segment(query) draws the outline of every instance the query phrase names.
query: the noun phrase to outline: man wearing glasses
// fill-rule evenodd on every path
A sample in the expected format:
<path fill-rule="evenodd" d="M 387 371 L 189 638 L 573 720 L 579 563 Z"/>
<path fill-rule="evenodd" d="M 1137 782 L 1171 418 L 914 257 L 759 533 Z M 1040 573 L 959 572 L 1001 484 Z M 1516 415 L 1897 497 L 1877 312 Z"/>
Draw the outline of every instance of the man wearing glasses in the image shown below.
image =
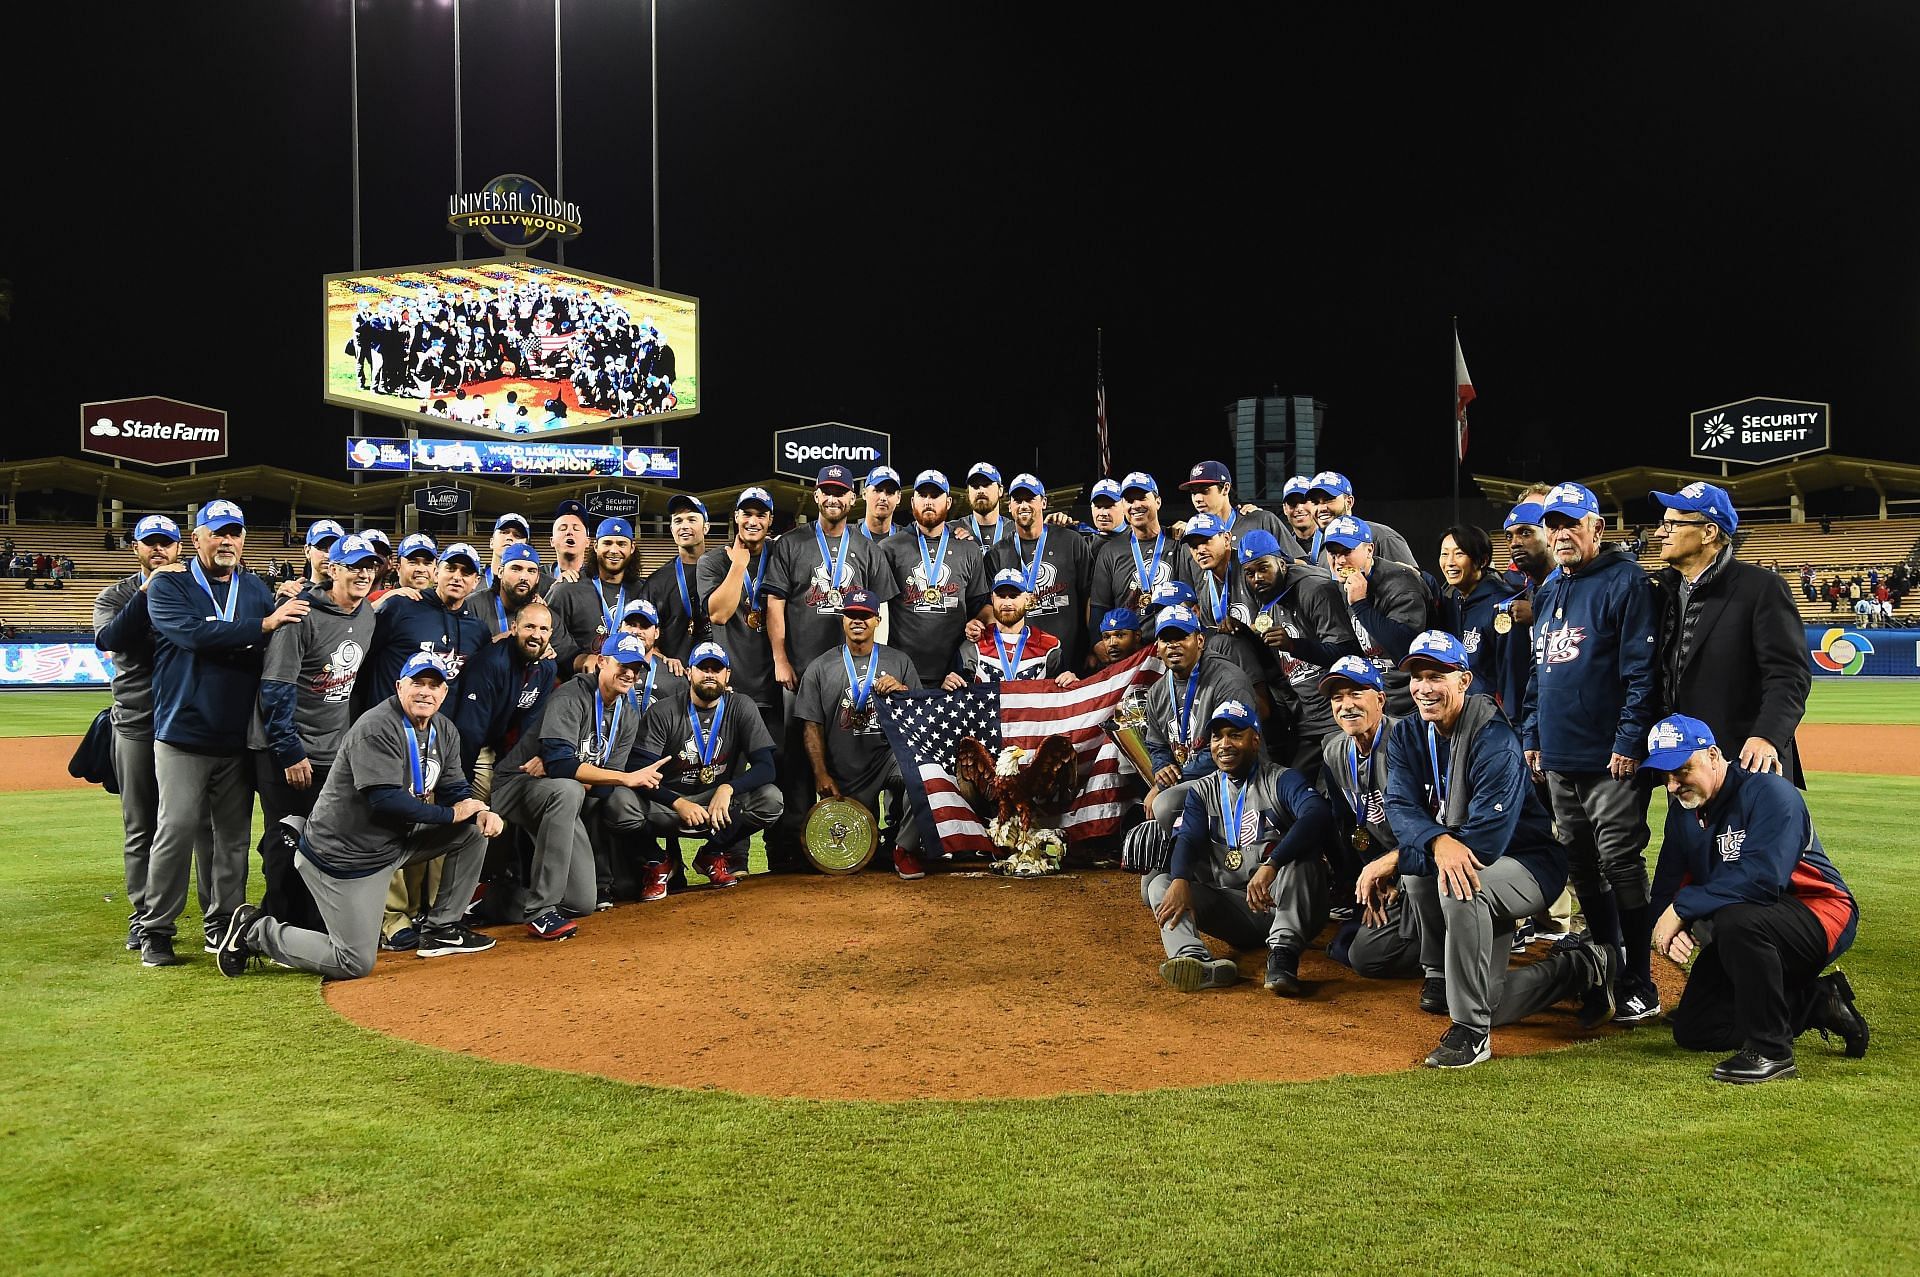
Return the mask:
<path fill-rule="evenodd" d="M 1738 518 L 1725 489 L 1697 481 L 1673 493 L 1651 492 L 1651 499 L 1665 510 L 1658 530 L 1663 568 L 1658 577 L 1662 599 L 1660 684 L 1663 704 L 1706 722 L 1717 740 L 1740 742 L 1737 760 L 1742 770 L 1778 774 L 1806 787 L 1793 736 L 1804 713 L 1812 679 L 1804 653 L 1804 629 L 1785 580 L 1775 573 L 1734 559 Z"/>

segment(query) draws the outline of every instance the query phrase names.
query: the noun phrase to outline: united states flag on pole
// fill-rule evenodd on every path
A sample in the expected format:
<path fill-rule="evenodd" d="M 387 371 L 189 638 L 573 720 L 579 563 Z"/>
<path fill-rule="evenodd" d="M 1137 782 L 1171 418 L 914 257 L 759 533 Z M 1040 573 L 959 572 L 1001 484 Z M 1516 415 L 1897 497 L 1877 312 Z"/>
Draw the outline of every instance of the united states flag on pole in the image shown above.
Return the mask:
<path fill-rule="evenodd" d="M 1468 429 L 1467 408 L 1476 396 L 1464 358 L 1456 325 L 1455 338 L 1456 385 L 1456 434 L 1457 454 L 1459 461 L 1464 462 L 1468 445 Z"/>
<path fill-rule="evenodd" d="M 1096 419 L 1100 466 L 1100 477 L 1111 477 L 1110 440 L 1103 376 L 1097 384 L 1096 395 Z"/>
<path fill-rule="evenodd" d="M 880 698 L 879 722 L 898 759 L 925 845 L 952 854 L 994 852 L 981 818 L 961 794 L 952 769 L 956 749 L 962 738 L 973 736 L 995 753 L 1005 745 L 1036 749 L 1048 736 L 1065 735 L 1074 745 L 1080 790 L 1061 826 L 1070 843 L 1119 832 L 1125 804 L 1122 795 L 1124 775 L 1118 750 L 1102 728 L 1129 690 L 1151 683 L 1164 669 L 1149 647 L 1064 689 L 1048 679 L 970 685 L 960 691 L 918 690 Z"/>

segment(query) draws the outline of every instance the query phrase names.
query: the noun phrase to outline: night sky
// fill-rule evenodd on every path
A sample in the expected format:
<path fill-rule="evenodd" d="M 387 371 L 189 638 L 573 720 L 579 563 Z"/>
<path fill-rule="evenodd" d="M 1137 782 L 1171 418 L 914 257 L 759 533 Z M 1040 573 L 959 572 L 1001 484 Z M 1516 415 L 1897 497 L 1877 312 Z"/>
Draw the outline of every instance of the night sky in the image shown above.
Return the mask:
<path fill-rule="evenodd" d="M 1095 329 L 1103 328 L 1116 470 L 1147 466 L 1168 481 L 1198 457 L 1227 454 L 1224 405 L 1243 394 L 1312 394 L 1331 405 L 1322 459 L 1383 497 L 1443 492 L 1450 419 L 1452 314 L 1478 387 L 1470 469 L 1554 479 L 1640 462 L 1684 464 L 1688 411 L 1756 394 L 1832 401 L 1836 452 L 1920 461 L 1920 149 L 1920 5 L 1656 7 L 1546 15 L 1438 10 L 1412 18 L 1356 6 L 1216 19 L 1202 6 L 1091 9 L 1087 25 L 1035 25 L 1050 7 L 666 0 L 660 15 L 663 287 L 702 298 L 702 416 L 668 426 L 697 488 L 768 474 L 775 428 L 834 419 L 891 431 L 902 468 L 991 460 L 1069 484 L 1092 474 Z M 83 400 L 158 393 L 229 409 L 235 456 L 340 475 L 350 413 L 320 403 L 320 275 L 351 267 L 348 16 L 344 0 L 62 8 L 66 26 L 12 82 L 15 170 L 0 264 L 14 289 L 3 358 L 12 396 L 4 454 L 77 451 L 74 408 Z M 452 8 L 435 0 L 364 0 L 360 12 L 365 268 L 452 259 L 444 202 L 453 188 Z M 565 197 L 581 205 L 587 233 L 567 250 L 568 265 L 646 283 L 651 273 L 646 13 L 636 2 L 565 0 Z M 520 170 L 553 187 L 553 30 L 548 0 L 464 0 L 465 186 Z"/>

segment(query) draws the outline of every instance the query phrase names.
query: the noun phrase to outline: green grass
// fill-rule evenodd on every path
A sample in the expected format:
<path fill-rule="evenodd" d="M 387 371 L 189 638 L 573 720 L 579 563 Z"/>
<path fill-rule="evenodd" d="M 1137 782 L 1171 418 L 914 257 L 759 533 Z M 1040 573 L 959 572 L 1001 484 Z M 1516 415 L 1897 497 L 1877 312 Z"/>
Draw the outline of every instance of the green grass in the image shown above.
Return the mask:
<path fill-rule="evenodd" d="M 111 694 L 103 690 L 73 690 L 37 692 L 15 691 L 0 692 L 0 737 L 18 737 L 48 735 L 75 735 L 84 733 L 98 711 L 111 703 Z"/>
<path fill-rule="evenodd" d="M 145 972 L 123 951 L 116 807 L 94 790 L 0 798 L 0 1093 L 5 1115 L 0 1204 L 11 1272 L 822 1272 L 1160 1272 L 1495 1271 L 1533 1260 L 1567 1273 L 1913 1272 L 1920 1265 L 1911 1212 L 1920 1170 L 1919 1018 L 1907 993 L 1919 979 L 1920 875 L 1899 829 L 1920 800 L 1920 780 L 1818 774 L 1812 798 L 1826 844 L 1865 902 L 1866 924 L 1845 963 L 1876 1036 L 1862 1062 L 1803 1038 L 1802 1080 L 1746 1090 L 1713 1086 L 1704 1077 L 1713 1059 L 1679 1052 L 1660 1028 L 1445 1076 L 1416 1072 L 1322 1082 L 1018 1102 L 869 1104 L 780 1101 L 655 1089 L 480 1061 L 378 1036 L 336 1018 L 311 978 L 284 973 L 224 982 L 204 958 L 181 971 Z M 1146 926 L 1116 945 L 1152 946 Z M 1250 1040 L 1247 1052 L 1307 1048 Z"/>
<path fill-rule="evenodd" d="M 1822 678 L 1815 681 L 1804 721 L 1817 724 L 1920 724 L 1920 679 L 1892 680 L 1862 680 Z"/>

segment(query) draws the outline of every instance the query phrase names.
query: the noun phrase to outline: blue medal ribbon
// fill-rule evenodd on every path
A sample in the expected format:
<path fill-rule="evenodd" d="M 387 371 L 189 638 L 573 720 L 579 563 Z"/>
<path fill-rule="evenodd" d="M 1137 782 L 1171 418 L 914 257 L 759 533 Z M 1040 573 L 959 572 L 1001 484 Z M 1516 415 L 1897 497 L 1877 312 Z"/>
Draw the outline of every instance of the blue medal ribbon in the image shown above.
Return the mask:
<path fill-rule="evenodd" d="M 838 558 L 833 557 L 830 552 L 826 537 L 819 523 L 815 522 L 813 526 L 823 565 L 829 569 L 830 581 L 830 588 L 837 590 L 841 588 L 844 582 L 844 561 L 851 542 L 850 535 L 843 532 L 840 541 Z"/>
<path fill-rule="evenodd" d="M 750 612 L 760 610 L 761 604 L 762 586 L 769 556 L 764 545 L 759 554 L 759 566 L 747 579 L 747 605 Z"/>
<path fill-rule="evenodd" d="M 618 698 L 614 703 L 611 730 L 605 730 L 605 716 L 606 706 L 603 698 L 597 694 L 593 698 L 595 713 L 595 743 L 600 762 L 595 765 L 605 764 L 607 752 L 617 737 L 622 714 L 626 703 L 626 697 Z"/>
<path fill-rule="evenodd" d="M 607 608 L 604 597 L 604 584 L 596 582 L 596 598 L 600 604 L 606 634 L 613 634 L 618 628 L 619 621 L 625 610 L 625 597 L 624 582 L 619 588 L 614 606 L 611 611 Z"/>
<path fill-rule="evenodd" d="M 996 546 L 1003 533 L 1003 529 L 1007 521 L 1003 519 L 997 519 L 992 525 L 994 530 L 991 540 L 984 540 L 977 513 L 969 516 L 969 522 L 976 541 L 990 546 Z"/>
<path fill-rule="evenodd" d="M 1432 789 L 1436 819 L 1444 819 L 1446 800 L 1446 790 L 1438 760 L 1438 737 L 1435 725 L 1430 721 L 1427 725 L 1427 733 L 1432 781 Z"/>
<path fill-rule="evenodd" d="M 1009 680 L 1015 679 L 1024 655 L 1024 649 L 1029 633 L 1029 628 L 1024 625 L 1020 632 L 1010 660 L 1007 643 L 997 626 L 994 631 L 994 637 L 999 653 L 1004 679 Z"/>
<path fill-rule="evenodd" d="M 1242 822 L 1247 795 L 1251 782 L 1241 784 L 1230 808 L 1228 795 L 1233 781 L 1223 770 L 1220 774 L 1220 800 L 1221 814 L 1229 848 L 1240 848 Z"/>
<path fill-rule="evenodd" d="M 494 597 L 500 632 L 506 632 L 508 628 L 508 620 L 503 601 L 499 594 L 495 593 Z"/>
<path fill-rule="evenodd" d="M 1363 829 L 1367 824 L 1359 776 L 1359 755 L 1356 740 L 1350 739 L 1348 743 L 1348 753 L 1351 788 L 1347 796 L 1355 814 L 1358 825 Z M 1368 755 L 1370 763 L 1379 747 L 1385 728 L 1384 718 L 1375 733 Z"/>
<path fill-rule="evenodd" d="M 689 718 L 695 743 L 703 769 L 712 766 L 720 741 L 720 732 L 728 699 L 723 696 L 716 706 L 711 727 L 706 733 L 702 733 L 697 709 L 690 696 L 688 703 Z"/>
<path fill-rule="evenodd" d="M 237 571 L 228 578 L 228 588 L 224 604 L 214 592 L 213 587 L 205 573 L 197 556 L 190 562 L 190 570 L 195 580 L 207 594 L 220 620 L 232 623 L 238 600 Z"/>
<path fill-rule="evenodd" d="M 1224 590 L 1215 583 L 1213 573 L 1208 570 L 1206 578 L 1213 601 L 1213 617 L 1215 629 L 1221 627 L 1227 618 L 1231 592 L 1230 584 Z"/>
<path fill-rule="evenodd" d="M 1136 576 L 1141 591 L 1150 595 L 1154 587 L 1165 543 L 1165 534 L 1163 530 L 1156 534 L 1154 549 L 1150 565 L 1142 555 L 1139 538 L 1129 533 L 1129 543 L 1136 566 Z"/>
<path fill-rule="evenodd" d="M 849 688 L 855 710 L 864 712 L 869 701 L 878 666 L 877 651 L 869 652 L 869 661 L 864 683 L 857 675 L 849 647 L 843 644 L 843 660 L 849 683 Z"/>
<path fill-rule="evenodd" d="M 923 531 L 916 529 L 920 555 L 928 591 L 937 593 L 940 589 L 939 576 L 947 553 L 951 531 L 944 523 L 935 557 L 929 560 L 926 535 Z"/>
<path fill-rule="evenodd" d="M 653 698 L 658 666 L 650 656 L 647 665 L 647 673 L 644 689 L 638 690 L 630 689 L 626 694 L 626 699 L 633 704 L 637 713 L 645 713 L 649 707 Z"/>
<path fill-rule="evenodd" d="M 1031 562 L 1026 561 L 1021 553 L 1020 539 L 1016 536 L 1014 540 L 1014 548 L 1023 573 L 1023 582 L 1026 592 L 1031 593 L 1035 592 L 1038 569 L 1044 556 L 1047 537 L 1047 526 L 1042 522 L 1036 544 L 1036 548 Z"/>
<path fill-rule="evenodd" d="M 1178 726 L 1181 738 L 1180 744 L 1192 753 L 1191 736 L 1191 713 L 1197 690 L 1199 663 L 1197 662 L 1190 674 L 1179 712 Z"/>
<path fill-rule="evenodd" d="M 425 802 L 427 798 L 422 750 L 416 732 L 410 719 L 396 704 L 396 709 L 401 715 L 408 747 L 411 783 L 410 791 L 416 799 Z M 430 754 L 435 751 L 437 744 L 437 725 L 429 724 L 426 751 Z"/>
<path fill-rule="evenodd" d="M 684 613 L 687 617 L 690 631 L 693 624 L 694 612 L 687 584 L 684 567 L 684 560 L 676 556 L 674 563 L 679 593 Z"/>

